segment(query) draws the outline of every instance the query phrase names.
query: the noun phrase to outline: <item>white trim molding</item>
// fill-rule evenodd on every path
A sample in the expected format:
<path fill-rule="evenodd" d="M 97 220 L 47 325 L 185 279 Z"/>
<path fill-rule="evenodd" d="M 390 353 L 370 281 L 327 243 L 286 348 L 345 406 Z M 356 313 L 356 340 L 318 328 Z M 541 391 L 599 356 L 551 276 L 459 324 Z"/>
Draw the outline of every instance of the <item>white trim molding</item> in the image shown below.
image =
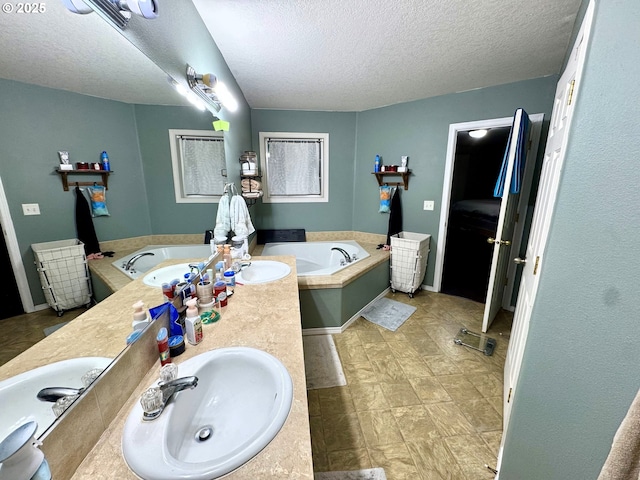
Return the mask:
<path fill-rule="evenodd" d="M 1 177 L 0 179 L 0 221 L 14 275 L 17 283 L 19 293 L 23 308 L 26 313 L 30 313 L 35 311 L 35 309 L 28 282 L 18 242 L 3 185 Z"/>

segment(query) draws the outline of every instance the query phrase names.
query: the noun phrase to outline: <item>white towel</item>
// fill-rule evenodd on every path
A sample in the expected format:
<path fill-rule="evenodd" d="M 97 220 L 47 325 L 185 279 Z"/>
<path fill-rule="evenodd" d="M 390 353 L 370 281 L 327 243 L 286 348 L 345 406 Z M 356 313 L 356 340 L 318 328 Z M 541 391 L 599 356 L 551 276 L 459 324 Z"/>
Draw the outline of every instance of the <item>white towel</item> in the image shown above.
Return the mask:
<path fill-rule="evenodd" d="M 231 227 L 236 235 L 243 236 L 247 236 L 255 231 L 255 229 L 252 223 L 246 203 L 243 197 L 239 195 L 234 195 L 231 199 L 229 208 L 230 214 L 230 219 Z"/>
<path fill-rule="evenodd" d="M 229 196 L 225 193 L 220 200 L 218 206 L 217 214 L 216 219 L 216 224 L 214 230 L 214 236 L 219 237 L 223 237 L 227 235 L 231 229 L 230 212 L 230 205 Z"/>

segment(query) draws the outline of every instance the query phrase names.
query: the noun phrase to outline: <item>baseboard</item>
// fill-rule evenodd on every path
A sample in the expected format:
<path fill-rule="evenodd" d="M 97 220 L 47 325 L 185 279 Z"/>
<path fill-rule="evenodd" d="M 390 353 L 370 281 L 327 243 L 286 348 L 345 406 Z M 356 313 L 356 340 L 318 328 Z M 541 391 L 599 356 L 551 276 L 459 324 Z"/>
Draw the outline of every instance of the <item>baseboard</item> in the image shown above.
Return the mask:
<path fill-rule="evenodd" d="M 316 328 L 302 329 L 302 335 L 316 335 L 339 334 L 345 331 L 350 325 L 352 323 L 360 317 L 362 312 L 372 304 L 381 298 L 385 296 L 390 291 L 390 287 L 388 287 L 361 309 L 353 316 L 346 322 L 340 327 L 326 327 Z"/>
<path fill-rule="evenodd" d="M 429 285 L 423 285 L 425 284 L 421 285 L 421 289 L 427 291 L 437 293 L 437 291 L 434 287 Z"/>
<path fill-rule="evenodd" d="M 45 303 L 43 304 L 34 305 L 34 311 L 39 311 L 44 310 L 51 307 L 46 303 Z"/>
<path fill-rule="evenodd" d="M 302 329 L 302 336 L 321 335 L 338 334 L 343 332 L 342 327 L 323 327 L 321 328 L 316 328 Z"/>

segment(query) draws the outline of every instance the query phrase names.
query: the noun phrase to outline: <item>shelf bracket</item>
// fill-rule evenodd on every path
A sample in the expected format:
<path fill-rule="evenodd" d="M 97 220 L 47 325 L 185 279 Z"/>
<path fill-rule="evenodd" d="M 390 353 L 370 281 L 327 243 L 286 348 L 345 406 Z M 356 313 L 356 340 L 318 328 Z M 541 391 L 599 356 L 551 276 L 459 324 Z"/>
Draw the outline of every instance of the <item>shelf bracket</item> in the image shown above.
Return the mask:
<path fill-rule="evenodd" d="M 372 172 L 373 175 L 375 175 L 379 186 L 387 185 L 400 187 L 401 185 L 406 190 L 408 190 L 408 182 L 411 171 L 410 170 L 406 172 Z M 385 176 L 402 176 L 402 182 L 392 182 L 384 181 L 383 178 Z"/>

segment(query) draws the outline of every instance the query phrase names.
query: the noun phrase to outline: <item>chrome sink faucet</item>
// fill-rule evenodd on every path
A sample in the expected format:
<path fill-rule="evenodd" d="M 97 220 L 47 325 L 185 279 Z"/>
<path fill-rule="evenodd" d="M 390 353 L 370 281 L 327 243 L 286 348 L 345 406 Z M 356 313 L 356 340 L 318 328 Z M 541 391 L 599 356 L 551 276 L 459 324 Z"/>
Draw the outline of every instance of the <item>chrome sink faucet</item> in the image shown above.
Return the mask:
<path fill-rule="evenodd" d="M 126 263 L 123 263 L 123 268 L 127 271 L 131 271 L 132 268 L 135 262 L 140 258 L 144 256 L 154 256 L 155 254 L 151 252 L 144 252 L 135 255 L 129 259 Z"/>
<path fill-rule="evenodd" d="M 198 378 L 194 376 L 189 376 L 175 379 L 167 382 L 160 382 L 157 388 L 151 388 L 144 392 L 141 401 L 144 411 L 143 416 L 143 420 L 150 421 L 159 417 L 164 410 L 170 399 L 178 392 L 188 389 L 192 389 L 196 387 L 198 382 Z"/>
<path fill-rule="evenodd" d="M 347 252 L 343 249 L 339 247 L 333 247 L 331 248 L 332 252 L 334 250 L 341 252 L 344 257 L 344 259 L 345 260 L 341 261 L 341 265 L 343 265 L 347 263 L 351 263 L 352 261 L 352 259 Z"/>

